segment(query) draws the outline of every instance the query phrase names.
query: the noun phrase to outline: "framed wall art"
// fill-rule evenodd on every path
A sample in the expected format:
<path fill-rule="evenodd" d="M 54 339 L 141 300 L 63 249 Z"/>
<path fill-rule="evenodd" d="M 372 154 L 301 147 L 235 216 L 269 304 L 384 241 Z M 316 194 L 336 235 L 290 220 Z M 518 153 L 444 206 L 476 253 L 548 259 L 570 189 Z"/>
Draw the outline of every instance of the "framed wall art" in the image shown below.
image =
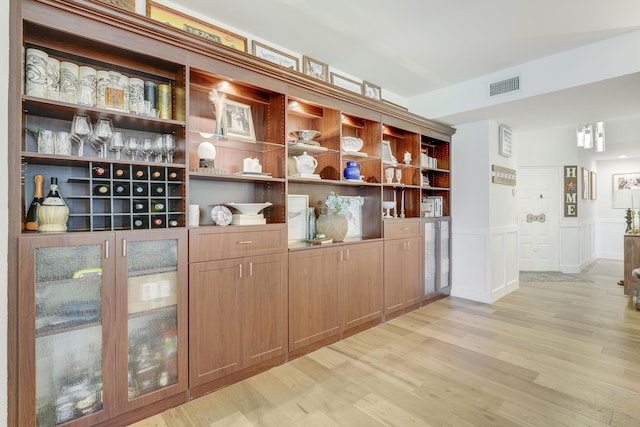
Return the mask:
<path fill-rule="evenodd" d="M 275 49 L 254 40 L 252 43 L 252 54 L 257 57 L 282 66 L 295 71 L 299 70 L 298 58 Z"/>
<path fill-rule="evenodd" d="M 590 197 L 589 176 L 589 170 L 583 167 L 582 170 L 582 199 L 589 199 Z"/>
<path fill-rule="evenodd" d="M 152 1 L 147 1 L 147 5 L 146 12 L 148 17 L 166 24 L 180 29 L 213 42 L 218 43 L 247 53 L 247 39 L 237 34 L 189 16 L 165 6 Z"/>
<path fill-rule="evenodd" d="M 504 125 L 499 125 L 499 155 L 506 157 L 511 157 L 512 153 L 512 130 Z"/>
<path fill-rule="evenodd" d="M 596 200 L 597 198 L 597 176 L 596 172 L 591 171 L 593 172 L 590 172 L 590 199 L 592 200 Z"/>
<path fill-rule="evenodd" d="M 291 194 L 287 196 L 287 214 L 288 236 L 288 242 L 301 242 L 307 240 L 307 212 L 309 196 L 307 195 L 295 195 Z"/>
<path fill-rule="evenodd" d="M 625 209 L 635 209 L 640 207 L 640 172 L 636 173 L 616 174 L 612 174 L 612 208 Z"/>
<path fill-rule="evenodd" d="M 231 100 L 225 98 L 224 105 L 224 115 L 222 123 L 223 134 L 228 137 L 255 141 L 255 132 L 250 105 L 245 104 Z"/>
<path fill-rule="evenodd" d="M 348 212 L 346 216 L 348 221 L 348 229 L 346 237 L 355 237 L 362 236 L 362 205 L 358 202 L 359 198 L 358 196 L 340 196 L 341 198 L 346 199 L 350 201 Z"/>
<path fill-rule="evenodd" d="M 303 73 L 307 75 L 318 79 L 324 81 L 328 81 L 328 64 L 324 63 L 303 55 Z"/>
<path fill-rule="evenodd" d="M 361 83 L 345 77 L 333 72 L 330 73 L 331 79 L 331 83 L 336 86 L 359 94 L 362 94 L 363 87 Z"/>
<path fill-rule="evenodd" d="M 381 95 L 381 87 L 366 81 L 364 81 L 362 87 L 363 85 L 363 90 L 362 94 L 367 97 L 373 99 L 380 101 L 382 100 Z"/>

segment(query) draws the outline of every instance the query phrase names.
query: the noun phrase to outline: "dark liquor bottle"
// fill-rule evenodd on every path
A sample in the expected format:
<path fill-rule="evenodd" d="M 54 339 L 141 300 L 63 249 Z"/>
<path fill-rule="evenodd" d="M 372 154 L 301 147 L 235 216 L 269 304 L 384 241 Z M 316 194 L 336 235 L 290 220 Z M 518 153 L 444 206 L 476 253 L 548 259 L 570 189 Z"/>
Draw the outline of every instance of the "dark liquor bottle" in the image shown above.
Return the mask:
<path fill-rule="evenodd" d="M 147 194 L 147 188 L 146 184 L 134 184 L 133 187 L 133 193 L 137 196 L 143 196 Z"/>
<path fill-rule="evenodd" d="M 152 223 L 154 227 L 162 227 L 164 222 L 162 218 L 158 217 L 156 217 L 152 219 Z"/>
<path fill-rule="evenodd" d="M 43 200 L 43 185 L 44 179 L 43 175 L 37 174 L 34 179 L 35 183 L 34 196 L 29 208 L 25 217 L 25 226 L 26 230 L 31 231 L 36 231 L 38 227 L 37 208 L 42 204 Z"/>
<path fill-rule="evenodd" d="M 113 190 L 114 194 L 121 196 L 125 196 L 129 195 L 129 187 L 127 183 L 115 183 L 114 186 Z"/>
<path fill-rule="evenodd" d="M 134 200 L 133 203 L 133 208 L 135 212 L 142 212 L 146 211 L 146 202 L 144 201 L 138 200 Z"/>
<path fill-rule="evenodd" d="M 168 223 L 169 227 L 177 227 L 178 225 L 178 221 L 175 219 L 170 219 Z"/>
<path fill-rule="evenodd" d="M 100 184 L 102 185 L 96 185 L 93 190 L 93 194 L 97 196 L 108 196 L 109 194 L 109 187 L 106 185 Z"/>
<path fill-rule="evenodd" d="M 144 220 L 140 218 L 134 218 L 133 223 L 133 227 L 136 229 L 145 228 Z"/>

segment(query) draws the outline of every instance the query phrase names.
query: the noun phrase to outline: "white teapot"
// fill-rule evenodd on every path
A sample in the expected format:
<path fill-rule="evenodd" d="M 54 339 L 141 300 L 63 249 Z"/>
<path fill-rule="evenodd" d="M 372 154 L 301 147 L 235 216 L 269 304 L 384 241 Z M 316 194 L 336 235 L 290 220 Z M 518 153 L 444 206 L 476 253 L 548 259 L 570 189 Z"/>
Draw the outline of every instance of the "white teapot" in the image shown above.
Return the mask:
<path fill-rule="evenodd" d="M 306 151 L 302 155 L 298 156 L 293 156 L 296 164 L 296 169 L 298 173 L 314 173 L 318 163 L 316 159 L 312 156 L 308 155 Z"/>

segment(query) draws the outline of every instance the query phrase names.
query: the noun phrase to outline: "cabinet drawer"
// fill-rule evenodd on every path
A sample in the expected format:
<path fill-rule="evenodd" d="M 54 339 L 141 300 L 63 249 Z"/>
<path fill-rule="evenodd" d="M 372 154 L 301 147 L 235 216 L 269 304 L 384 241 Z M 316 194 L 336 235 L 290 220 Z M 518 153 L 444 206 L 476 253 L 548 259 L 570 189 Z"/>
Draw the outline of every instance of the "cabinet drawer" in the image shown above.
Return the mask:
<path fill-rule="evenodd" d="M 384 239 L 391 239 L 411 237 L 418 236 L 420 235 L 420 222 L 417 220 L 412 219 L 408 220 L 384 220 Z"/>
<path fill-rule="evenodd" d="M 189 263 L 266 254 L 277 252 L 287 252 L 287 241 L 286 228 L 281 224 L 271 226 L 241 227 L 240 231 L 232 227 L 217 227 L 206 230 L 204 229 L 190 230 L 189 247 Z"/>

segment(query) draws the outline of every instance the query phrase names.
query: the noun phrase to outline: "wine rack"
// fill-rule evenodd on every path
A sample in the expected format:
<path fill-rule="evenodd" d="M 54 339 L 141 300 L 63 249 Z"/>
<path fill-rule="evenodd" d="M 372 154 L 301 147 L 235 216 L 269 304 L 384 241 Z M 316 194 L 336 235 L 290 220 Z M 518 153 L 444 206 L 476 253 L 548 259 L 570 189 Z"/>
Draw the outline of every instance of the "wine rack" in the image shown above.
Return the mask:
<path fill-rule="evenodd" d="M 184 176 L 184 168 L 175 166 L 111 163 L 102 161 L 89 161 L 85 166 L 77 166 L 66 176 L 58 176 L 62 195 L 70 209 L 68 225 L 69 231 L 97 231 L 185 227 Z"/>

